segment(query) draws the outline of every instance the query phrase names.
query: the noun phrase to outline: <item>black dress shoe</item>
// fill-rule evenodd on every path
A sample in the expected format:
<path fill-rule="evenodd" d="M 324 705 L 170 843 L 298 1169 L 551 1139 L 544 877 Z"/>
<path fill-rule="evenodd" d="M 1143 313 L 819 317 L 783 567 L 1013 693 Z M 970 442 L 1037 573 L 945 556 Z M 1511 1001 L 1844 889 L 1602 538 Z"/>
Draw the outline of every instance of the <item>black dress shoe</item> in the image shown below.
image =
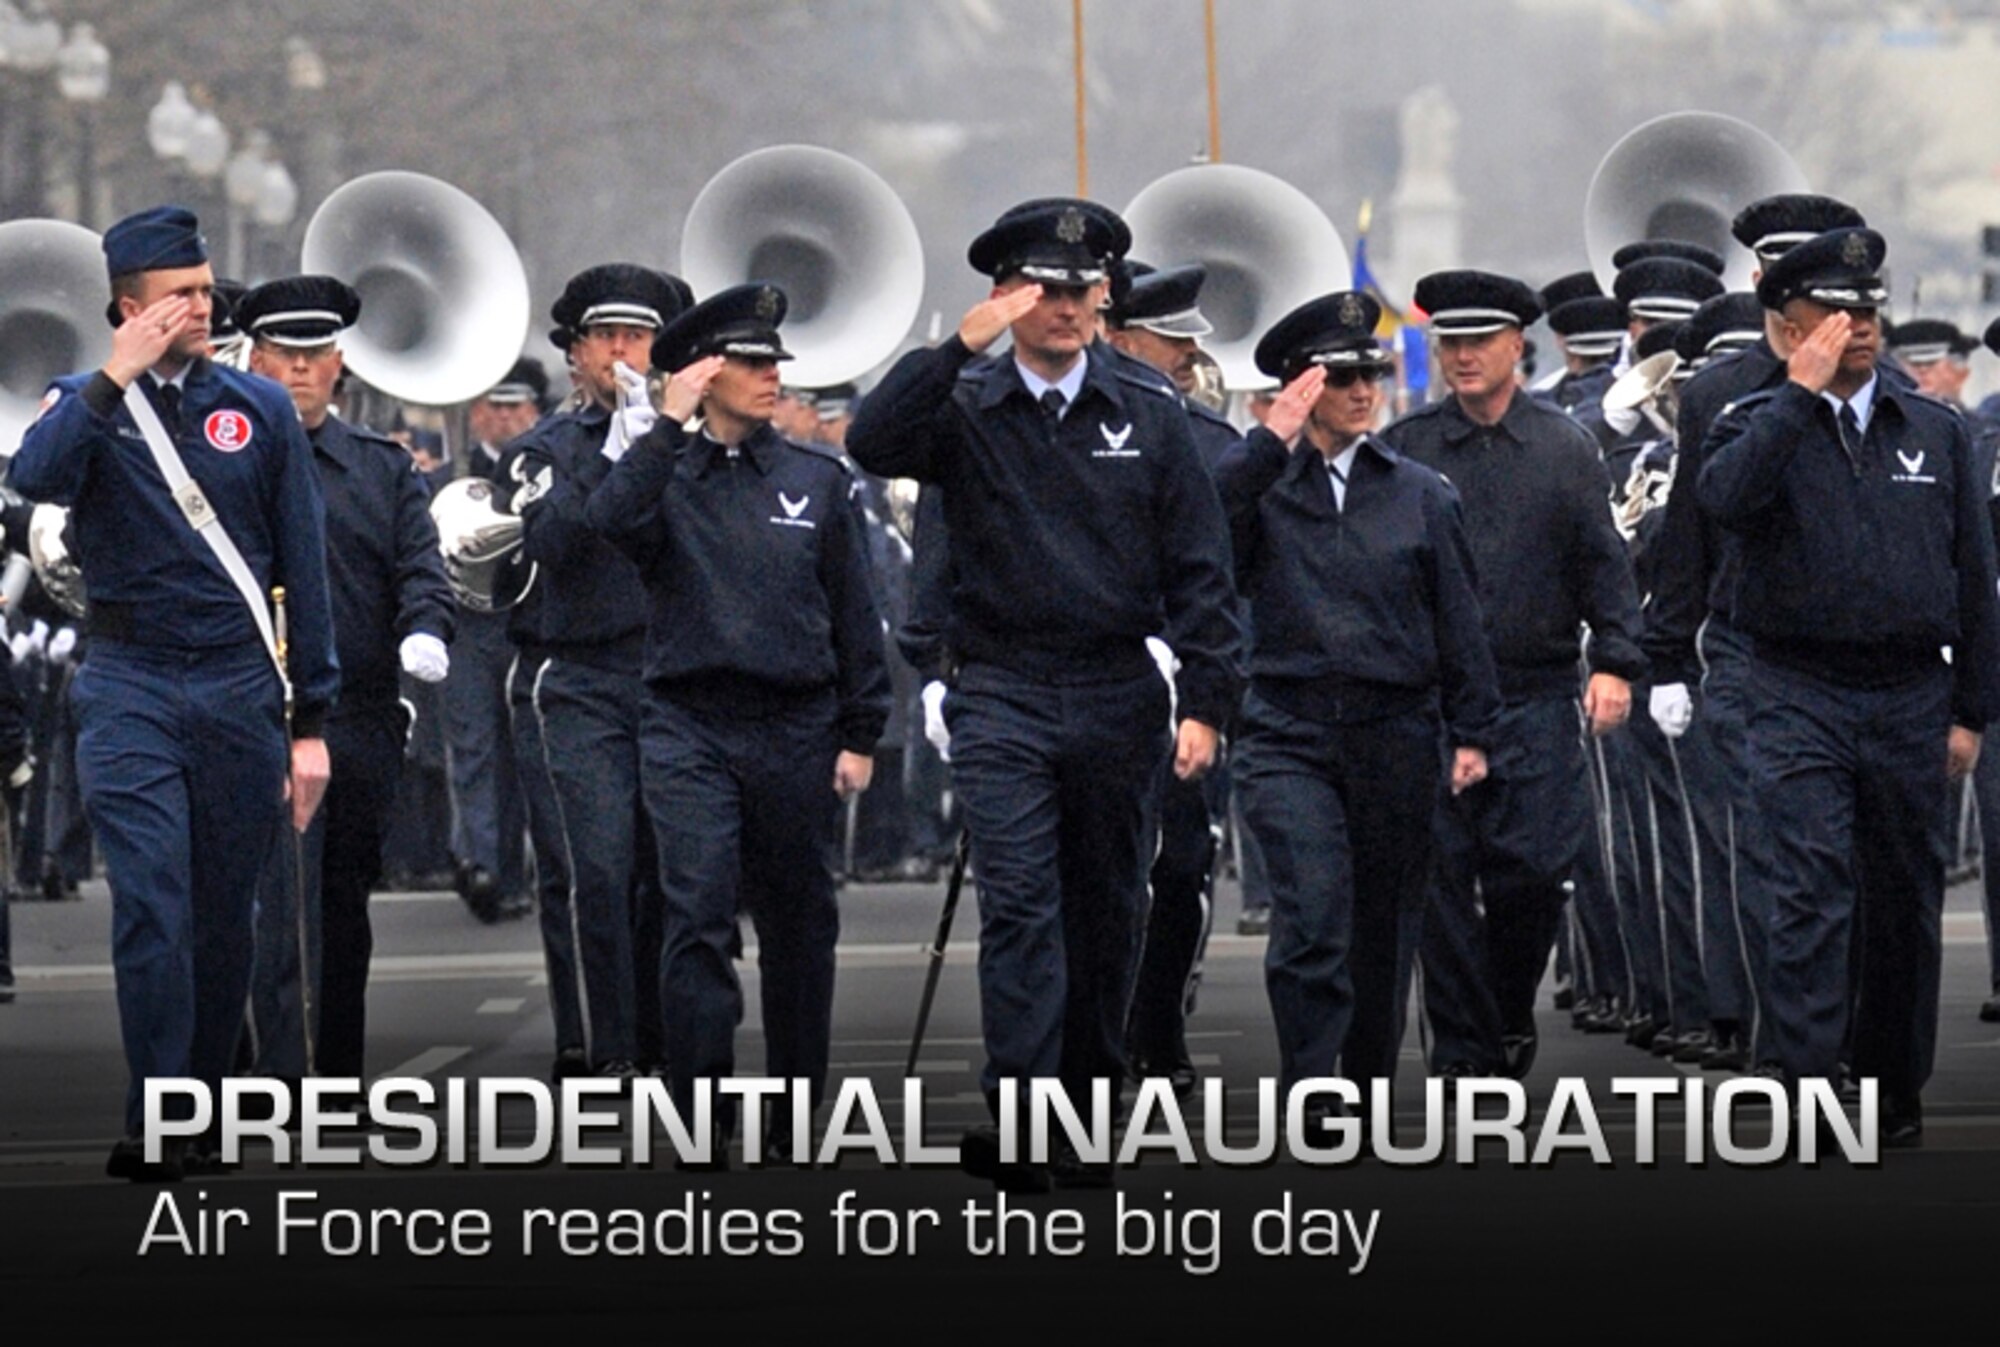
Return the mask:
<path fill-rule="evenodd" d="M 1982 1003 L 1978 1013 L 1979 1021 L 1986 1023 L 2000 1023 L 2000 991 L 1996 991 L 1995 994 Z"/>
<path fill-rule="evenodd" d="M 1053 1187 L 1060 1189 L 1108 1189 L 1115 1186 L 1115 1168 L 1112 1162 L 1086 1162 L 1068 1145 L 1064 1144 L 1058 1150 L 1052 1161 L 1049 1172 Z"/>
<path fill-rule="evenodd" d="M 726 1172 L 730 1169 L 729 1134 L 718 1127 L 712 1134 L 709 1156 L 708 1160 L 677 1159 L 675 1166 L 677 1171 L 703 1173 Z"/>
<path fill-rule="evenodd" d="M 1239 919 L 1237 926 L 1237 934 L 1247 936 L 1261 936 L 1268 935 L 1270 926 L 1270 909 L 1267 907 L 1244 909 Z"/>
<path fill-rule="evenodd" d="M 1922 1110 L 1920 1099 L 1908 1098 L 1883 1102 L 1879 1123 L 1879 1142 L 1883 1149 L 1908 1149 L 1920 1146 L 1923 1132 Z"/>
<path fill-rule="evenodd" d="M 551 1081 L 557 1083 L 568 1077 L 575 1076 L 579 1077 L 591 1075 L 591 1071 L 586 1053 L 579 1047 L 567 1047 L 559 1050 L 551 1069 Z"/>
<path fill-rule="evenodd" d="M 1625 1029 L 1625 1037 L 1628 1044 L 1643 1049 L 1649 1049 L 1656 1036 L 1661 1032 L 1661 1028 L 1647 1012 L 1640 1012 L 1628 1018 Z"/>
<path fill-rule="evenodd" d="M 969 1129 L 963 1134 L 960 1145 L 960 1168 L 972 1177 L 992 1182 L 999 1191 L 1018 1194 L 1036 1194 L 1050 1191 L 1053 1178 L 1048 1167 L 1021 1160 L 1006 1162 L 1001 1159 L 1000 1136 L 997 1126 L 986 1124 Z"/>
<path fill-rule="evenodd" d="M 1712 1039 L 1709 1046 L 1700 1059 L 1700 1068 L 1705 1071 L 1720 1071 L 1741 1072 L 1747 1070 L 1749 1063 L 1749 1052 L 1747 1043 L 1735 1034 Z"/>
<path fill-rule="evenodd" d="M 1524 1079 L 1533 1066 L 1538 1050 L 1538 1035 L 1531 1033 L 1503 1035 L 1501 1041 L 1503 1060 L 1502 1075 L 1518 1081 Z"/>
<path fill-rule="evenodd" d="M 1697 1028 L 1684 1032 L 1672 1056 L 1673 1062 L 1692 1065 L 1702 1063 L 1715 1043 L 1708 1029 Z"/>
<path fill-rule="evenodd" d="M 1624 1032 L 1624 1019 L 1614 999 L 1609 997 L 1596 997 L 1580 1004 L 1572 1014 L 1573 1026 L 1587 1034 L 1601 1034 Z"/>
<path fill-rule="evenodd" d="M 144 1140 L 128 1137 L 116 1142 L 106 1164 L 106 1176 L 125 1179 L 137 1183 L 155 1183 L 178 1182 L 184 1178 L 183 1143 L 177 1138 L 168 1139 L 163 1145 L 159 1162 L 148 1162 L 145 1158 Z"/>
<path fill-rule="evenodd" d="M 454 887 L 475 917 L 483 923 L 493 925 L 499 918 L 499 885 L 493 874 L 481 865 L 470 864 L 459 867 Z"/>
<path fill-rule="evenodd" d="M 219 1133 L 211 1131 L 189 1142 L 181 1157 L 183 1173 L 188 1176 L 209 1176 L 231 1172 L 240 1168 L 240 1161 L 233 1162 L 224 1160 Z"/>
<path fill-rule="evenodd" d="M 1553 992 L 1552 998 L 1553 1008 L 1558 1011 L 1567 1011 L 1573 1008 L 1577 1000 L 1573 985 L 1566 983 L 1557 985 Z"/>

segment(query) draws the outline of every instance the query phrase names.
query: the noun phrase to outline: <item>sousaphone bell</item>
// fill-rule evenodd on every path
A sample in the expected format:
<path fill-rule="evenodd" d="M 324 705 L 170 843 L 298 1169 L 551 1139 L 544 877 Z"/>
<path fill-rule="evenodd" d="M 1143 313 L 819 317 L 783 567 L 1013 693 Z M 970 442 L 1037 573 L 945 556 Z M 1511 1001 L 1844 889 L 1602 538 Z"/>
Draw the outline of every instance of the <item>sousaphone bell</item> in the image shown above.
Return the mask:
<path fill-rule="evenodd" d="M 795 357 L 784 369 L 785 382 L 800 388 L 821 388 L 860 377 L 893 355 L 908 335 L 922 302 L 924 275 L 922 244 L 907 207 L 883 179 L 853 158 L 813 145 L 782 145 L 751 152 L 727 165 L 706 184 L 691 206 L 681 241 L 681 273 L 698 296 L 705 297 L 733 285 L 759 280 L 777 285 L 788 297 L 783 341 Z"/>
<path fill-rule="evenodd" d="M 1201 343 L 1220 368 L 1223 384 L 1231 390 L 1267 388 L 1274 382 L 1255 368 L 1255 344 L 1281 316 L 1308 300 L 1350 287 L 1349 257 L 1339 234 L 1324 212 L 1299 189 L 1273 175 L 1236 164 L 1198 164 L 1161 176 L 1135 196 L 1122 213 L 1134 236 L 1130 255 L 1161 268 L 1199 262 L 1208 272 L 1199 299 L 1201 311 L 1215 331 Z"/>
<path fill-rule="evenodd" d="M 1616 273 L 1611 256 L 1626 243 L 1673 238 L 1707 247 L 1726 259 L 1725 286 L 1731 290 L 1748 290 L 1755 259 L 1731 236 L 1730 225 L 1741 208 L 1765 196 L 1809 190 L 1805 175 L 1781 145 L 1753 125 L 1722 113 L 1687 111 L 1660 116 L 1638 126 L 1619 140 L 1598 164 L 1585 200 L 1584 228 L 1590 266 L 1607 294 L 1611 292 Z"/>

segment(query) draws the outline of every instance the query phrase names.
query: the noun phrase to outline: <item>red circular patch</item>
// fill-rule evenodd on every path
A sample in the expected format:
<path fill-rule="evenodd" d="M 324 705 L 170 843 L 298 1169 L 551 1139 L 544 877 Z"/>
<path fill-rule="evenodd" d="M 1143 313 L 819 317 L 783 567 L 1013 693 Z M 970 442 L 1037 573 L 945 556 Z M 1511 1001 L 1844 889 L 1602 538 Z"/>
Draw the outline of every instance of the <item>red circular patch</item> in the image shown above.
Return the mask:
<path fill-rule="evenodd" d="M 204 424 L 204 433 L 209 444 L 219 451 L 233 453 L 245 448 L 252 439 L 252 428 L 247 416 L 233 410 L 217 410 L 208 416 Z"/>

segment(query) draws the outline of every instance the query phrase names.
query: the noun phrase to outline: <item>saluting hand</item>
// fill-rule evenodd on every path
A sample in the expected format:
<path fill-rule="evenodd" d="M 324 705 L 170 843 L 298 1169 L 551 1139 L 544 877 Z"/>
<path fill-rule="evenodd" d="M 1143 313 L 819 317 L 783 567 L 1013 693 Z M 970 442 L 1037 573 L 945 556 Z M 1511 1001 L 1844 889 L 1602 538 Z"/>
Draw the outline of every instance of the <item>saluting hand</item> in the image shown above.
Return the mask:
<path fill-rule="evenodd" d="M 662 413 L 677 424 L 685 423 L 695 414 L 708 387 L 724 365 L 725 356 L 713 355 L 696 361 L 673 374 L 666 383 L 662 398 Z"/>
<path fill-rule="evenodd" d="M 982 352 L 1016 321 L 1032 310 L 1042 297 L 1042 285 L 1031 284 L 1014 290 L 992 296 L 971 308 L 959 324 L 958 335 L 966 347 L 974 353 Z"/>
<path fill-rule="evenodd" d="M 170 295 L 128 319 L 114 331 L 111 356 L 104 366 L 104 372 L 123 388 L 160 361 L 187 322 L 192 310 L 192 301 L 184 295 Z"/>
<path fill-rule="evenodd" d="M 1852 329 L 1852 317 L 1844 311 L 1836 311 L 1821 322 L 1804 340 L 1796 345 L 1788 362 L 1788 378 L 1816 395 L 1827 389 L 1838 372 L 1843 352 Z"/>
<path fill-rule="evenodd" d="M 1609 673 L 1595 673 L 1588 681 L 1583 701 L 1583 709 L 1589 721 L 1590 731 L 1594 736 L 1603 736 L 1624 723 L 1629 715 L 1631 700 L 1630 684 L 1625 680 Z"/>
<path fill-rule="evenodd" d="M 1264 426 L 1290 450 L 1296 449 L 1301 440 L 1301 433 L 1324 387 L 1327 373 L 1324 366 L 1312 365 L 1287 384 L 1273 401 L 1265 417 Z"/>

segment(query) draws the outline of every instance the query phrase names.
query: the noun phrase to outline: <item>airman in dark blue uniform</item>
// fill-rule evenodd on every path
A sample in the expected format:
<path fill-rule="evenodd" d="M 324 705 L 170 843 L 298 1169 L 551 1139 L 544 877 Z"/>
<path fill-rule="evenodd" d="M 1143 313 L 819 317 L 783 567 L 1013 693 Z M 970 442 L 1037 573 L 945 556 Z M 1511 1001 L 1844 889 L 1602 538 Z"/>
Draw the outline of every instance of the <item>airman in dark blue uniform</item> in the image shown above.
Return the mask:
<path fill-rule="evenodd" d="M 1776 1054 L 1788 1080 L 1836 1075 L 1853 1009 L 1853 1069 L 1882 1081 L 1884 1144 L 1916 1144 L 1922 1133 L 1921 1091 L 1933 1064 L 1939 991 L 1947 778 L 1972 770 L 1984 728 L 2000 711 L 2000 624 L 1986 482 L 1975 481 L 1971 441 L 1962 415 L 1879 376 L 1877 310 L 1888 294 L 1878 275 L 1887 249 L 1878 233 L 1846 227 L 1798 244 L 1763 271 L 1758 296 L 1780 316 L 1791 353 L 1780 386 L 1739 400 L 1711 428 L 1698 487 L 1702 506 L 1734 535 L 1739 558 L 1733 613 L 1750 640 L 1750 755 L 1775 857 L 1769 988 Z M 1862 944 L 1858 986 L 1850 985 L 1850 941 Z"/>
<path fill-rule="evenodd" d="M 113 958 L 128 1068 L 127 1138 L 114 1149 L 107 1172 L 130 1178 L 177 1178 L 176 1158 L 148 1166 L 138 1141 L 144 1080 L 152 1076 L 197 1077 L 216 1087 L 232 1064 L 251 975 L 252 911 L 258 876 L 283 824 L 288 774 L 293 827 L 305 828 L 326 782 L 325 720 L 338 688 L 326 567 L 323 506 L 307 438 L 282 387 L 208 361 L 210 268 L 194 216 L 163 206 L 120 221 L 103 238 L 119 324 L 105 368 L 57 380 L 10 466 L 10 482 L 27 498 L 69 506 L 76 552 L 90 593 L 90 652 L 71 689 L 80 722 L 78 761 L 85 796 L 113 891 Z M 284 687 L 247 596 L 200 532 L 211 511 L 228 535 L 261 604 L 275 585 L 287 590 L 294 743 L 287 747 Z M 172 494 L 126 399 L 135 384 L 183 462 L 195 489 Z"/>
<path fill-rule="evenodd" d="M 1229 772 L 1220 766 L 1193 782 L 1162 772 L 1158 808 L 1160 845 L 1149 875 L 1150 900 L 1127 1026 L 1127 1049 L 1132 1077 L 1167 1076 L 1182 1095 L 1192 1091 L 1198 1081 L 1186 1040 L 1186 1026 L 1200 978 L 1203 950 L 1212 922 L 1212 880 L 1228 800 Z M 1222 415 L 1193 397 L 1200 338 L 1213 331 L 1198 305 L 1206 269 L 1193 265 L 1161 271 L 1145 268 L 1108 312 L 1113 347 L 1154 367 L 1172 380 L 1186 410 L 1197 453 L 1210 474 L 1242 438 Z"/>
<path fill-rule="evenodd" d="M 520 691 L 515 647 L 510 640 L 514 614 L 461 606 L 452 650 L 453 670 L 442 690 L 453 804 L 452 846 L 460 895 L 477 918 L 486 923 L 523 916 L 533 904 L 527 891 L 528 783 L 519 762 L 539 756 L 519 754 L 515 731 Z M 519 392 L 521 380 L 512 371 L 508 379 L 471 403 L 466 413 L 469 438 L 466 473 L 493 482 L 501 500 L 511 500 L 521 484 L 509 476 L 503 448 L 539 419 L 539 405 Z M 535 859 L 543 888 L 566 883 L 561 860 L 548 857 L 538 844 Z"/>
<path fill-rule="evenodd" d="M 1983 754 L 1974 774 L 1984 849 L 1983 882 L 1992 994 L 1983 1002 L 1978 1013 L 1981 1022 L 2000 1023 L 2000 754 Z M 1988 512 L 1996 534 L 2000 538 L 2000 413 L 2000 394 L 1988 399 L 1975 414 L 1975 446 L 1993 492 Z M 1983 340 L 1988 349 L 2000 355 L 2000 318 L 1986 328 Z"/>
<path fill-rule="evenodd" d="M 853 474 L 832 455 L 786 441 L 769 424 L 777 400 L 784 295 L 771 285 L 727 289 L 683 313 L 660 333 L 652 349 L 654 367 L 671 372 L 660 422 L 628 449 L 588 500 L 587 519 L 633 557 L 649 596 L 642 741 L 642 784 L 659 851 L 665 918 L 659 977 L 674 1098 L 690 1110 L 696 1082 L 730 1075 L 743 998 L 734 970 L 739 912 L 748 908 L 758 934 L 767 1076 L 806 1080 L 817 1099 L 827 1078 L 838 919 L 832 861 L 839 804 L 868 785 L 874 748 L 888 717 L 883 623 L 873 593 Z M 766 1155 L 789 1149 L 788 1115 L 780 1115 Z M 695 433 L 682 428 L 698 407 L 704 420 Z M 717 1125 L 726 1133 L 733 1121 L 719 1103 Z"/>
<path fill-rule="evenodd" d="M 640 793 L 640 727 L 647 593 L 632 559 L 590 528 L 584 514 L 591 494 L 612 470 L 613 457 L 649 430 L 656 418 L 647 393 L 653 337 L 692 300 L 680 279 L 634 264 L 605 264 L 573 276 L 554 306 L 553 319 L 573 334 L 569 352 L 575 378 L 590 398 L 581 408 L 548 416 L 507 449 L 509 479 L 524 482 L 513 502 L 524 523 L 522 557 L 538 568 L 534 600 L 514 610 L 512 636 L 519 652 L 515 693 L 527 692 L 525 717 L 533 719 L 542 763 L 522 763 L 524 779 L 539 766 L 553 788 L 553 827 L 568 891 L 543 898 L 543 930 L 550 963 L 580 982 L 583 1040 L 592 1070 L 624 1077 L 659 1063 L 662 1050 L 657 994 L 638 980 L 657 983 L 658 939 L 639 952 L 641 930 L 657 932 L 660 900 L 653 841 Z"/>
<path fill-rule="evenodd" d="M 1394 1077 L 1430 872 L 1438 801 L 1481 781 L 1500 704 L 1456 490 L 1434 471 L 1406 458 L 1371 434 L 1392 360 L 1373 337 L 1379 306 L 1366 296 L 1345 291 L 1309 302 L 1281 319 L 1257 345 L 1257 366 L 1287 384 L 1264 423 L 1223 460 L 1217 479 L 1231 528 L 1239 584 L 1250 606 L 1250 684 L 1234 756 L 1247 827 L 1257 835 L 1271 873 L 1273 916 L 1265 967 L 1285 1083 L 1338 1074 L 1363 1082 Z"/>
<path fill-rule="evenodd" d="M 1381 438 L 1402 454 L 1445 475 L 1461 494 L 1503 706 L 1491 738 L 1488 778 L 1448 800 L 1440 818 L 1439 878 L 1425 926 L 1422 951 L 1425 1004 L 1434 1035 L 1433 1070 L 1441 1074 L 1526 1072 L 1536 1050 L 1533 996 L 1548 962 L 1565 900 L 1564 885 L 1590 827 L 1590 805 L 1577 718 L 1577 681 L 1584 623 L 1591 632 L 1583 713 L 1592 731 L 1601 734 L 1622 723 L 1629 707 L 1629 684 L 1645 667 L 1637 646 L 1637 603 L 1628 559 L 1610 513 L 1608 482 L 1595 445 L 1572 418 L 1516 391 L 1513 375 L 1522 329 L 1540 313 L 1539 296 L 1520 281 L 1483 272 L 1457 271 L 1430 275 L 1419 281 L 1415 300 L 1431 317 L 1452 396 L 1411 413 L 1387 428 Z"/>
<path fill-rule="evenodd" d="M 344 421 L 330 409 L 343 367 L 336 337 L 359 317 L 360 296 L 334 277 L 300 276 L 266 282 L 237 301 L 236 322 L 250 342 L 249 369 L 286 386 L 305 429 L 325 504 L 328 570 L 343 694 L 325 726 L 333 772 L 323 806 L 301 841 L 313 1025 L 303 1024 L 298 874 L 290 848 L 277 849 L 265 871 L 257 913 L 257 966 L 253 1002 L 257 1072 L 297 1081 L 310 1067 L 326 1077 L 363 1075 L 366 983 L 373 947 L 367 900 L 381 870 L 383 846 L 403 757 L 406 717 L 398 698 L 400 673 L 434 684 L 445 678 L 455 608 L 428 508 L 430 492 L 400 444 Z"/>
<path fill-rule="evenodd" d="M 951 732 L 954 778 L 970 829 L 981 911 L 980 979 L 989 1099 L 1004 1079 L 1055 1078 L 1086 1108 L 1096 1081 L 1118 1090 L 1124 1070 L 1123 1035 L 1154 838 L 1155 776 L 1169 761 L 1169 690 L 1146 646 L 1157 635 L 1179 660 L 1177 776 L 1189 780 L 1209 768 L 1235 704 L 1239 636 L 1224 520 L 1174 387 L 1152 369 L 1092 340 L 1108 266 L 1129 248 L 1129 232 L 1115 214 L 1091 202 L 1052 198 L 1016 206 L 972 244 L 968 260 L 996 284 L 943 345 L 903 356 L 865 402 L 849 435 L 849 451 L 865 469 L 942 486 L 953 568 L 944 713 Z M 967 1136 L 960 1158 L 970 1172 L 1017 1188 L 1047 1187 L 1047 1170 L 998 1167 L 996 1137 L 983 1129 Z M 987 347 L 1011 329 L 1012 355 L 981 358 Z M 1077 1173 L 1080 1181 L 1108 1182 L 1108 1173 Z"/>
<path fill-rule="evenodd" d="M 1565 362 L 1561 373 L 1530 391 L 1573 416 L 1595 415 L 1614 376 L 1613 363 L 1624 341 L 1628 320 L 1623 304 L 1603 294 L 1594 273 L 1583 271 L 1564 275 L 1541 289 L 1541 297 L 1550 327 Z"/>
<path fill-rule="evenodd" d="M 1730 846 L 1727 920 L 1707 919 L 1704 933 L 1720 933 L 1724 946 L 1709 966 L 1718 997 L 1717 1052 L 1704 1066 L 1775 1068 L 1769 1037 L 1767 946 L 1771 899 L 1770 850 L 1751 769 L 1747 728 L 1751 705 L 1747 679 L 1749 643 L 1734 619 L 1737 561 L 1732 538 L 1700 508 L 1696 486 L 1703 465 L 1707 432 L 1724 408 L 1740 398 L 1783 382 L 1786 367 L 1774 316 L 1762 316 L 1764 335 L 1746 345 L 1733 338 L 1734 354 L 1717 353 L 1680 391 L 1676 428 L 1676 469 L 1656 540 L 1644 642 L 1652 675 L 1649 714 L 1670 736 L 1701 723 L 1710 780 L 1721 787 L 1725 813 L 1717 827 Z M 1830 228 L 1861 224 L 1861 216 L 1841 201 L 1810 194 L 1781 194 L 1748 204 L 1732 222 L 1732 234 L 1767 267 L 1798 243 Z M 1728 329 L 1740 333 L 1745 316 L 1738 313 Z M 1740 992 L 1731 986 L 1740 965 Z"/>

